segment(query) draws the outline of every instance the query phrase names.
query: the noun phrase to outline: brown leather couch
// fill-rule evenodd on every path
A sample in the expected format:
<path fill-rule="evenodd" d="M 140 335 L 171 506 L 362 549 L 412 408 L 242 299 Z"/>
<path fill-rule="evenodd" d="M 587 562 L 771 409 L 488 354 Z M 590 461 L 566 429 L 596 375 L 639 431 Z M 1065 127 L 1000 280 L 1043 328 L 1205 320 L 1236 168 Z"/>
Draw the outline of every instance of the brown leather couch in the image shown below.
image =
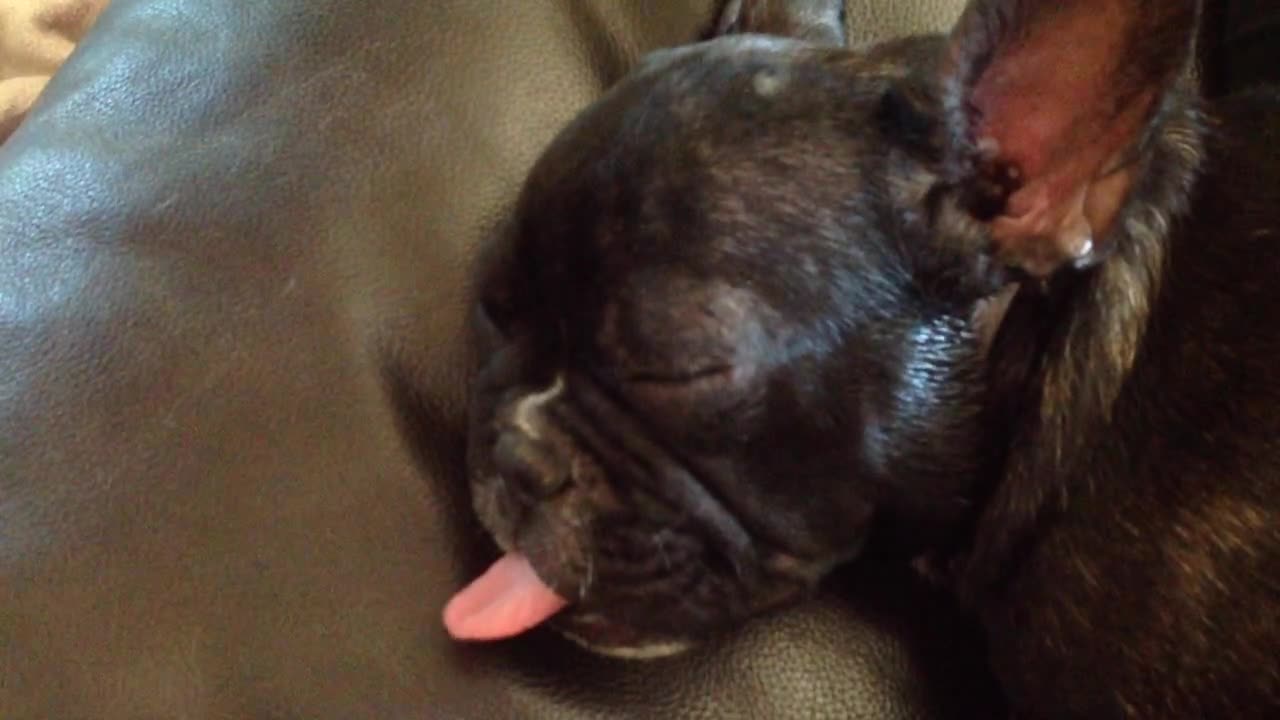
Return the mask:
<path fill-rule="evenodd" d="M 448 641 L 438 620 L 445 598 L 486 560 L 487 544 L 468 513 L 462 461 L 467 355 L 463 326 L 471 258 L 506 212 L 525 170 L 554 131 L 649 49 L 692 40 L 712 16 L 714 0 L 273 0 L 269 2 L 115 0 L 24 125 L 0 150 L 0 718 L 449 718 L 988 718 L 1000 713 L 975 629 L 948 602 L 903 571 L 869 565 L 844 573 L 812 604 L 761 622 L 690 657 L 640 665 L 594 659 L 546 633 L 491 647 L 463 647 Z M 948 25 L 959 0 L 850 0 L 852 34 L 862 39 Z"/>

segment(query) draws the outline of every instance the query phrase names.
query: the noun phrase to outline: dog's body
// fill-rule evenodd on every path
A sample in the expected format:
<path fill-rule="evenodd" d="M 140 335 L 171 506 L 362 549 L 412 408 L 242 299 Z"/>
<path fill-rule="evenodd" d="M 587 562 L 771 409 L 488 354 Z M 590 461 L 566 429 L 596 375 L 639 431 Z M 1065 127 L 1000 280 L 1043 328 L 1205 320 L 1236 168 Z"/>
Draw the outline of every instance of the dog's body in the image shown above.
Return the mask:
<path fill-rule="evenodd" d="M 1222 101 L 1206 112 L 1206 144 L 1189 210 L 1162 235 L 1154 235 L 1044 298 L 1027 292 L 1011 308 L 991 357 L 997 391 L 1015 394 L 1020 408 L 1004 415 L 1011 449 L 1002 479 L 983 513 L 962 581 L 985 621 L 997 671 L 1016 706 L 1037 709 L 1028 716 L 1113 717 L 1270 717 L 1280 705 L 1280 375 L 1279 288 L 1269 280 L 1280 267 L 1280 91 L 1263 91 Z"/>
<path fill-rule="evenodd" d="M 1266 717 L 1280 708 L 1280 322 L 1280 139 L 1280 93 L 1261 91 L 1202 108 L 1186 78 L 1194 2 L 979 0 L 950 38 L 905 39 L 858 53 L 763 37 L 734 37 L 658 54 L 563 134 L 532 173 L 511 235 L 481 281 L 480 325 L 492 354 L 477 382 L 472 449 L 477 512 L 505 550 L 523 552 L 546 583 L 577 604 L 551 622 L 589 646 L 620 655 L 675 649 L 799 597 L 869 540 L 930 557 L 985 622 L 996 670 L 1019 717 Z M 722 31 L 771 29 L 758 18 L 820 42 L 840 37 L 838 2 L 732 2 Z M 1048 73 L 1066 59 L 1075 64 L 1062 80 Z M 1011 303 L 993 299 L 1020 279 Z"/>

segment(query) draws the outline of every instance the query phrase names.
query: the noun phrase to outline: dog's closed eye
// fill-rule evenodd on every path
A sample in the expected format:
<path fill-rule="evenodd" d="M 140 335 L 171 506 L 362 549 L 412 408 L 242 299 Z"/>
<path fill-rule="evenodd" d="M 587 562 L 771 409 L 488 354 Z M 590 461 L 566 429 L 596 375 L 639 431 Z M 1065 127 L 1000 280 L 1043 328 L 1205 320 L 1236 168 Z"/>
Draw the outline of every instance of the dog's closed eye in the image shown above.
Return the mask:
<path fill-rule="evenodd" d="M 681 386 L 705 382 L 727 381 L 735 369 L 732 365 L 720 364 L 682 370 L 638 370 L 614 373 L 619 382 L 630 385 Z"/>

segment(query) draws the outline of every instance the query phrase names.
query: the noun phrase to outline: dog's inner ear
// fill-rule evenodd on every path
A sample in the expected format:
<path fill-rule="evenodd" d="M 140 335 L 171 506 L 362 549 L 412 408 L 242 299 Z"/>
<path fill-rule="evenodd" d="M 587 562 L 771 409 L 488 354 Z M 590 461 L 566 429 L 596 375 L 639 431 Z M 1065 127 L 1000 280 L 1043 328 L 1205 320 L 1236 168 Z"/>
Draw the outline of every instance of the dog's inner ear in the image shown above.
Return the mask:
<path fill-rule="evenodd" d="M 713 36 L 741 33 L 755 33 L 790 37 L 822 45 L 841 46 L 845 45 L 844 10 L 844 0 L 726 0 L 718 22 L 713 31 Z"/>
<path fill-rule="evenodd" d="M 1141 168 L 1134 152 L 1148 133 L 1163 96 L 1187 70 L 1199 9 L 1198 0 L 973 0 L 966 9 L 951 36 L 941 72 L 947 142 L 946 155 L 948 179 L 962 186 L 998 189 L 996 212 L 980 219 L 987 222 L 1001 259 L 1036 275 L 1047 275 L 1062 265 L 1095 255 L 1119 212 Z"/>

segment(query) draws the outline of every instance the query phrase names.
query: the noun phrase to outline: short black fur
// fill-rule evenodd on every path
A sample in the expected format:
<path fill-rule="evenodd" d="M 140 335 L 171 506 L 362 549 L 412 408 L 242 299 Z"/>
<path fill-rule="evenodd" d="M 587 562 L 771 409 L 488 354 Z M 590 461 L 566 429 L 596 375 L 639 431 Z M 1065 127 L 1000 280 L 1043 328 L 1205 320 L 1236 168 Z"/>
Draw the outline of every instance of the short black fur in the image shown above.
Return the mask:
<path fill-rule="evenodd" d="M 482 365 L 474 387 L 470 452 L 476 510 L 501 547 L 526 553 L 541 576 L 575 604 L 552 624 L 594 650 L 627 656 L 671 653 L 805 596 L 832 567 L 857 557 L 867 544 L 924 563 L 983 619 L 996 669 L 1018 717 L 1271 717 L 1280 710 L 1280 351 L 1280 290 L 1280 93 L 1265 90 L 1205 106 L 1187 71 L 1198 3 L 1188 0 L 975 0 L 950 37 L 907 38 L 855 52 L 841 48 L 840 4 L 834 0 L 735 0 L 716 27 L 736 34 L 654 54 L 562 133 L 531 171 L 510 231 L 481 269 L 476 320 Z M 1062 42 L 1096 63 L 1062 80 L 1063 92 L 1097 98 L 1018 121 L 1028 82 L 1054 82 Z M 1057 147 L 1028 145 L 1021 129 L 1060 128 Z M 1070 242 L 1083 221 L 1095 233 L 1084 253 Z M 1081 195 L 1061 195 L 1063 177 L 1081 182 Z M 1038 186 L 1050 209 L 1026 200 Z M 1099 147 L 1094 166 L 1071 165 Z"/>

